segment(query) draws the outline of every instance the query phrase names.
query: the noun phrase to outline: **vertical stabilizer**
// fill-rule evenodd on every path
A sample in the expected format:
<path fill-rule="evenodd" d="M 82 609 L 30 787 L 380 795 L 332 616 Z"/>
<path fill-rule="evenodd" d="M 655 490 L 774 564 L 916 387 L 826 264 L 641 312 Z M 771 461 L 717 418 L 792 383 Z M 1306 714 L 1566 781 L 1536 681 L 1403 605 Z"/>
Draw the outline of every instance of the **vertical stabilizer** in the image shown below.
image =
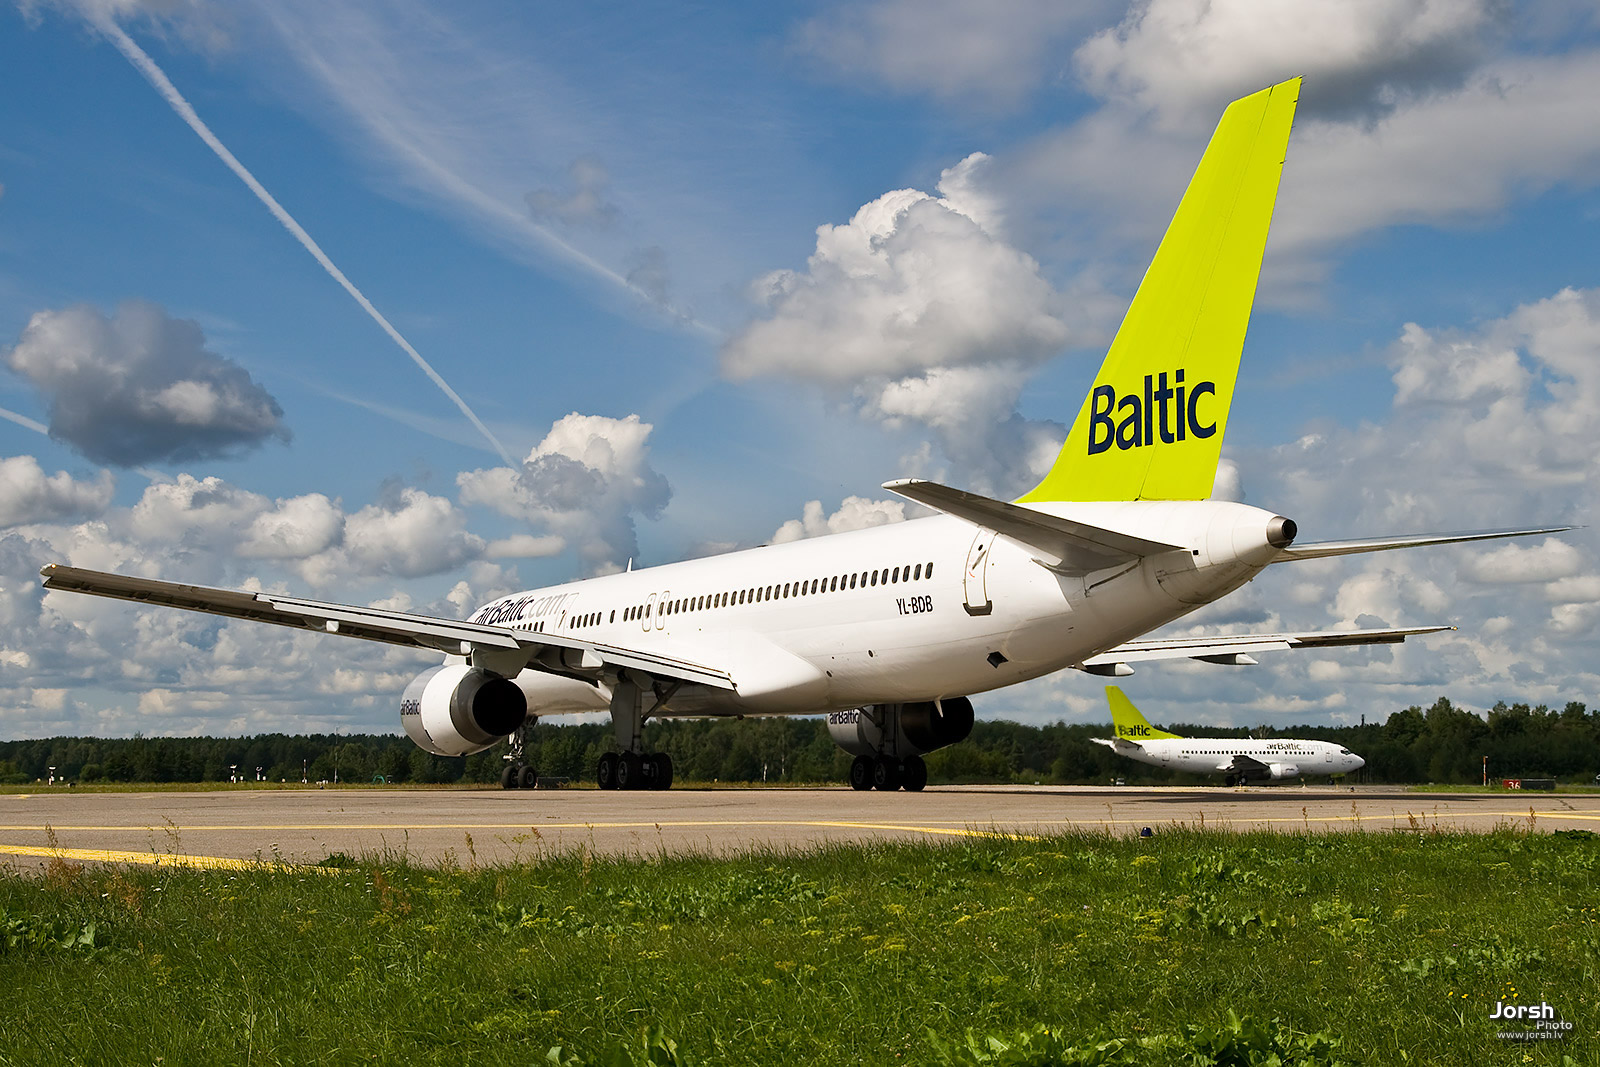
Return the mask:
<path fill-rule="evenodd" d="M 1137 742 L 1150 740 L 1178 738 L 1180 736 L 1160 730 L 1152 726 L 1117 686 L 1107 686 L 1106 691 L 1113 722 L 1115 736 L 1120 739 Z"/>
<path fill-rule="evenodd" d="M 1021 502 L 1204 499 L 1211 493 L 1301 82 L 1297 77 L 1233 102 L 1225 111 L 1117 333 L 1052 470 Z"/>

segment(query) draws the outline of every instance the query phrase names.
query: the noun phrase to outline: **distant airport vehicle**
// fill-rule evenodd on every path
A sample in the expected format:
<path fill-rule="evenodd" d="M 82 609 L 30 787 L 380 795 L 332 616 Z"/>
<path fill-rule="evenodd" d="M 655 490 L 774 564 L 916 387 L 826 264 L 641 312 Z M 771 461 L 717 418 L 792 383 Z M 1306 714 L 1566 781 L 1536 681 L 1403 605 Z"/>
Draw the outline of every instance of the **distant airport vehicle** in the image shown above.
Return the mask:
<path fill-rule="evenodd" d="M 1112 677 L 1132 674 L 1131 662 L 1178 658 L 1247 665 L 1259 651 L 1394 642 L 1447 627 L 1165 638 L 1142 636 L 1238 588 L 1276 562 L 1548 532 L 1546 528 L 1297 544 L 1293 520 L 1252 506 L 1210 499 L 1300 83 L 1296 78 L 1236 101 L 1226 109 L 1052 468 L 1033 490 L 1011 503 L 920 480 L 889 481 L 884 487 L 943 514 L 897 524 L 566 583 L 497 599 L 463 621 L 263 593 L 227 591 L 49 564 L 44 586 L 433 650 L 446 658 L 405 688 L 399 714 L 408 736 L 429 753 L 458 757 L 512 739 L 503 785 L 527 787 L 537 779 L 521 758 L 526 725 L 545 715 L 610 711 L 619 751 L 600 758 L 596 779 L 605 788 L 667 788 L 674 777 L 669 756 L 644 751 L 643 728 L 647 718 L 826 714 L 831 737 L 855 758 L 849 780 L 856 789 L 921 789 L 927 780 L 923 754 L 963 740 L 974 724 L 971 696 L 1069 668 Z"/>
<path fill-rule="evenodd" d="M 1224 776 L 1227 785 L 1313 776 L 1338 776 L 1361 768 L 1366 761 L 1346 748 L 1328 741 L 1281 738 L 1266 740 L 1227 738 L 1187 738 L 1154 728 L 1116 685 L 1105 687 L 1116 737 L 1090 739 L 1111 748 L 1118 754 L 1151 765 L 1189 773 Z"/>

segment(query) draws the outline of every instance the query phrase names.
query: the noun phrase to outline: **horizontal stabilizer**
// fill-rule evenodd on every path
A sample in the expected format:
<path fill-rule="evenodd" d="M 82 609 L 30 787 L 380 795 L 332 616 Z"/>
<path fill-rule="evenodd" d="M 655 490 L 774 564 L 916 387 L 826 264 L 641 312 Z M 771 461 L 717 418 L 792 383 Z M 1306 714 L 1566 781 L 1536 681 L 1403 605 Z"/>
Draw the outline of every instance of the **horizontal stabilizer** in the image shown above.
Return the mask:
<path fill-rule="evenodd" d="M 600 668 L 628 668 L 664 679 L 695 683 L 727 690 L 736 688 L 727 672 L 639 650 L 626 649 L 555 633 L 534 632 L 369 607 L 319 602 L 262 592 L 233 591 L 49 564 L 41 569 L 46 588 L 171 607 L 464 656 L 489 659 L 507 666 L 503 673 L 514 675 L 518 667 L 583 678 L 595 676 Z"/>
<path fill-rule="evenodd" d="M 1132 641 L 1086 660 L 1076 666 L 1089 673 L 1103 674 L 1110 668 L 1136 661 L 1190 658 L 1208 662 L 1243 664 L 1252 661 L 1251 654 L 1267 651 L 1399 643 L 1409 636 L 1452 630 L 1451 626 L 1439 626 L 1247 635 L 1205 635 L 1190 637 L 1146 639 Z"/>
<path fill-rule="evenodd" d="M 1292 545 L 1281 550 L 1276 562 L 1322 558 L 1414 547 L 1460 543 L 1485 540 L 1559 533 L 1573 530 L 1572 526 L 1510 529 L 1439 534 L 1422 534 L 1391 538 L 1366 538 Z"/>
<path fill-rule="evenodd" d="M 993 531 L 1034 550 L 1041 562 L 1052 570 L 1068 576 L 1079 576 L 1146 557 L 1186 549 L 1051 515 L 924 480 L 906 479 L 884 483 L 882 487 L 906 498 Z"/>

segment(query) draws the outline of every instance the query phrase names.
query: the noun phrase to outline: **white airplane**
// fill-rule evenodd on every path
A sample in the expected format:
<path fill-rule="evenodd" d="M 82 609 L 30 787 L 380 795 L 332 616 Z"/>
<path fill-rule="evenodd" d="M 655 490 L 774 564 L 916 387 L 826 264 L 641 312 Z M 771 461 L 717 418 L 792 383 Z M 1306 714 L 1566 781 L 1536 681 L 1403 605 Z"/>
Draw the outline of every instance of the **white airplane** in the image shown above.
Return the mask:
<path fill-rule="evenodd" d="M 1151 765 L 1205 775 L 1224 774 L 1227 786 L 1245 785 L 1251 780 L 1277 780 L 1314 775 L 1340 776 L 1364 766 L 1365 760 L 1344 747 L 1328 741 L 1297 739 L 1258 740 L 1227 738 L 1187 738 L 1157 729 L 1151 725 L 1117 686 L 1106 687 L 1116 737 L 1090 739 L 1111 748 L 1118 754 Z"/>
<path fill-rule="evenodd" d="M 45 586 L 438 651 L 446 660 L 409 683 L 399 706 L 405 732 L 431 754 L 460 756 L 512 741 L 503 785 L 529 787 L 535 773 L 521 762 L 526 727 L 545 715 L 609 711 L 619 751 L 601 757 L 596 777 L 603 788 L 667 788 L 673 778 L 670 758 L 643 750 L 647 718 L 827 714 L 830 735 L 855 758 L 849 780 L 857 789 L 922 789 L 927 777 L 921 755 L 966 738 L 974 721 L 970 696 L 1070 668 L 1113 677 L 1132 673 L 1131 662 L 1178 657 L 1241 665 L 1263 650 L 1397 641 L 1447 627 L 1175 638 L 1142 637 L 1238 588 L 1272 563 L 1552 531 L 1540 529 L 1297 544 L 1294 521 L 1254 506 L 1209 500 L 1300 84 L 1295 78 L 1228 106 L 1126 315 L 1054 466 L 1036 488 L 1011 503 L 920 480 L 891 481 L 884 487 L 942 514 L 898 524 L 582 580 L 504 597 L 459 620 L 103 573 L 54 564 L 43 568 Z"/>

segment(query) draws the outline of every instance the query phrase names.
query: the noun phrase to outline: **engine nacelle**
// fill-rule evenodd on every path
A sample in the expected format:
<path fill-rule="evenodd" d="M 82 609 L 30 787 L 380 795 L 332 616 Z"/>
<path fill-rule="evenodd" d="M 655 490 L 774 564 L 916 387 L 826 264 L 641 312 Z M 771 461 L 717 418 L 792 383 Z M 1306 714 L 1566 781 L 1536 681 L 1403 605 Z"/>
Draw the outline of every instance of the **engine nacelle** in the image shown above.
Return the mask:
<path fill-rule="evenodd" d="M 1273 780 L 1298 777 L 1300 773 L 1300 769 L 1297 764 L 1287 763 L 1273 763 L 1268 765 L 1270 776 Z"/>
<path fill-rule="evenodd" d="M 466 756 L 486 749 L 521 727 L 528 717 L 528 702 L 522 690 L 511 680 L 488 671 L 459 664 L 438 666 L 422 673 L 408 685 L 401 700 L 401 723 L 407 735 L 417 746 L 433 754 L 443 756 Z"/>
<path fill-rule="evenodd" d="M 905 757 L 923 754 L 960 742 L 971 734 L 975 717 L 971 701 L 963 696 L 937 701 L 882 705 L 831 713 L 827 716 L 829 736 L 843 750 L 853 755 Z"/>

